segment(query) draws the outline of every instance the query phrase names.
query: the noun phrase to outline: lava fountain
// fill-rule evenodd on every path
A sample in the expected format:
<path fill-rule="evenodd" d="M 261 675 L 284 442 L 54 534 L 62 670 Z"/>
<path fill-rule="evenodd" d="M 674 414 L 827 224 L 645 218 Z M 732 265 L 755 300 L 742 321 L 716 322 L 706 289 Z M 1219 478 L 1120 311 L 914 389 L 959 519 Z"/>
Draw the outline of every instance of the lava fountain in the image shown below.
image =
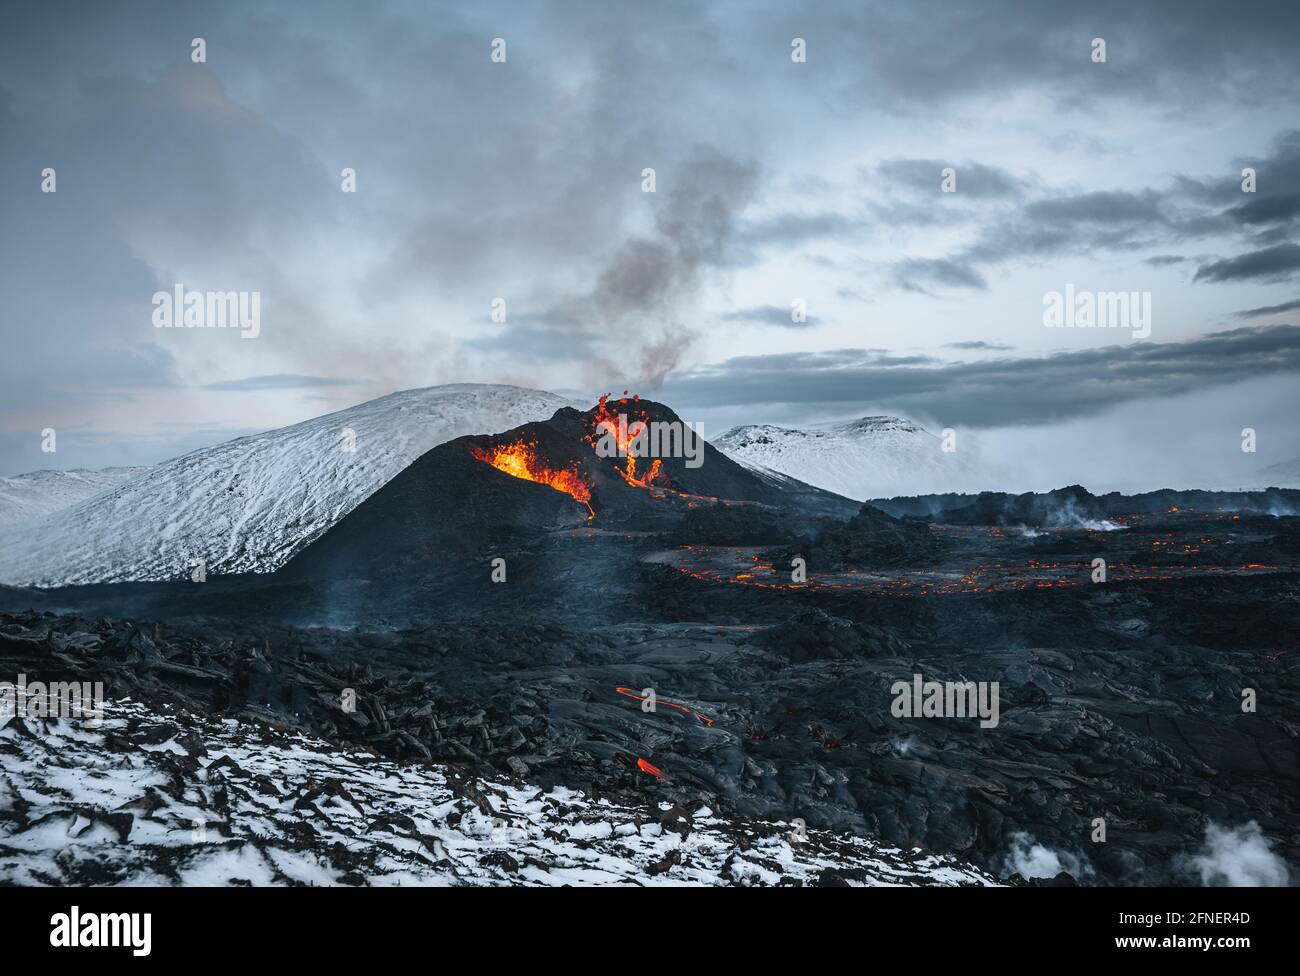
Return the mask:
<path fill-rule="evenodd" d="M 620 411 L 616 414 L 609 408 L 609 394 L 602 395 L 599 399 L 594 418 L 594 429 L 587 439 L 594 449 L 604 436 L 614 437 L 619 456 L 625 458 L 626 464 L 620 469 L 616 463 L 615 468 L 628 484 L 635 487 L 650 487 L 661 475 L 662 461 L 656 457 L 642 476 L 637 474 L 637 452 L 647 429 L 647 412 L 639 406 L 639 397 L 634 395 L 629 399 L 625 390 L 623 397 L 616 401 Z M 628 420 L 629 405 L 635 413 L 630 424 Z"/>
<path fill-rule="evenodd" d="M 544 464 L 537 454 L 536 444 L 520 439 L 512 443 L 500 444 L 487 448 L 471 447 L 471 454 L 476 458 L 515 478 L 540 483 L 567 494 L 586 506 L 589 512 L 588 521 L 594 520 L 595 514 L 590 503 L 591 489 L 575 465 L 567 469 L 553 469 Z"/>

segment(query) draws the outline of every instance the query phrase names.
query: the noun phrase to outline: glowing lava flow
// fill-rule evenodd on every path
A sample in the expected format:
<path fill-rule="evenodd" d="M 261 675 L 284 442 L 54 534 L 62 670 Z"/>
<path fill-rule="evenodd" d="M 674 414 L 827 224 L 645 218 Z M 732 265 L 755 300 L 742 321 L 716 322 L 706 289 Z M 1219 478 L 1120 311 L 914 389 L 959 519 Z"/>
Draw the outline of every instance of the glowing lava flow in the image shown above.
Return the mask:
<path fill-rule="evenodd" d="M 534 445 L 521 439 L 509 444 L 500 444 L 486 449 L 473 447 L 469 450 L 474 457 L 513 477 L 547 485 L 552 488 L 570 495 L 589 509 L 588 521 L 594 520 L 595 514 L 590 504 L 591 488 L 576 469 L 551 469 L 540 461 Z"/>
<path fill-rule="evenodd" d="M 619 753 L 615 755 L 615 761 L 623 765 L 631 766 L 633 765 L 642 772 L 652 776 L 658 780 L 663 778 L 663 771 L 658 767 L 652 764 L 644 758 L 637 757 L 634 764 L 633 759 L 630 755 L 623 753 Z"/>
<path fill-rule="evenodd" d="M 662 771 L 657 767 L 642 758 L 638 758 L 636 762 L 638 768 L 657 779 L 662 779 Z"/>
<path fill-rule="evenodd" d="M 678 703 L 656 698 L 655 705 L 668 707 L 689 715 L 693 714 L 697 719 L 709 727 L 713 726 L 715 720 L 693 709 Z M 644 703 L 647 699 L 632 689 L 624 687 L 616 687 L 615 693 Z"/>
<path fill-rule="evenodd" d="M 646 412 L 638 408 L 639 396 L 633 395 L 630 402 L 639 414 L 629 424 L 626 411 L 629 404 L 626 390 L 624 396 L 616 402 L 621 411 L 617 414 L 611 411 L 608 403 L 610 394 L 601 395 L 596 410 L 593 433 L 587 437 L 594 449 L 603 437 L 612 435 L 618 450 L 618 455 L 625 458 L 625 468 L 615 468 L 628 484 L 637 487 L 650 487 L 661 474 L 662 462 L 657 458 L 653 459 L 649 470 L 642 476 L 637 476 L 637 460 L 629 446 L 640 437 L 646 429 Z"/>

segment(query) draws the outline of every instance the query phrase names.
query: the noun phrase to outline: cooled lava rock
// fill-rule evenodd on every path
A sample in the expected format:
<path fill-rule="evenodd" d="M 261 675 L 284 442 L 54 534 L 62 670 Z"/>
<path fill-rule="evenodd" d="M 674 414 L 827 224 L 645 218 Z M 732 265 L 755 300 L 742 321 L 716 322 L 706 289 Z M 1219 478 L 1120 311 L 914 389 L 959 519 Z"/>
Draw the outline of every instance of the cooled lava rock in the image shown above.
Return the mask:
<path fill-rule="evenodd" d="M 671 545 L 742 546 L 771 544 L 775 540 L 788 539 L 793 546 L 798 535 L 797 528 L 806 526 L 809 532 L 813 523 L 792 519 L 790 515 L 777 510 L 748 505 L 721 504 L 691 509 L 663 538 L 665 543 Z"/>
<path fill-rule="evenodd" d="M 896 518 L 870 505 L 863 505 L 857 514 L 845 522 L 834 524 L 819 532 L 811 543 L 783 548 L 772 553 L 769 558 L 777 565 L 788 565 L 795 556 L 803 557 L 810 571 L 850 568 L 863 568 L 901 566 L 922 566 L 931 563 L 941 551 L 941 543 L 933 537 L 927 524 L 917 520 Z"/>

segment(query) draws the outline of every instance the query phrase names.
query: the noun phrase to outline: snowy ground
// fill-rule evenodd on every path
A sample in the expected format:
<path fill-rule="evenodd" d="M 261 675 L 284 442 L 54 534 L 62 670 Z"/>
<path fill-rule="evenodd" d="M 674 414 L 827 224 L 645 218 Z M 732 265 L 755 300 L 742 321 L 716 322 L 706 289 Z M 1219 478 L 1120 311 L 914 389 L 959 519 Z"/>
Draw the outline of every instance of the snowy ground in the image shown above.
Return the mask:
<path fill-rule="evenodd" d="M 79 503 L 132 480 L 148 471 L 148 467 L 112 467 L 99 470 L 76 469 L 66 470 L 42 470 L 0 479 L 0 528 L 28 523 Z"/>
<path fill-rule="evenodd" d="M 995 879 L 950 857 L 879 847 L 866 840 L 807 829 L 803 840 L 793 841 L 791 825 L 727 821 L 704 809 L 690 811 L 650 802 L 641 810 L 615 806 L 563 788 L 545 792 L 521 783 L 479 779 L 454 767 L 406 766 L 262 726 L 151 711 L 134 702 L 112 704 L 97 729 L 78 721 L 8 720 L 0 733 L 0 884 L 284 885 L 802 885 L 992 885 Z"/>

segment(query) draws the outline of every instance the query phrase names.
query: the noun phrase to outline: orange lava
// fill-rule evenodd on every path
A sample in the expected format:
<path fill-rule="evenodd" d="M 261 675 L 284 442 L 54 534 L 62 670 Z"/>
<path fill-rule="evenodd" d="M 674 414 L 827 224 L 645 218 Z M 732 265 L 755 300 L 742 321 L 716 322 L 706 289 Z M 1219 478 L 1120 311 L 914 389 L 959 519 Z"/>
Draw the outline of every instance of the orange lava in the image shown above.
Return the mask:
<path fill-rule="evenodd" d="M 639 769 L 657 779 L 661 779 L 663 774 L 661 770 L 644 759 L 638 757 L 636 762 Z"/>
<path fill-rule="evenodd" d="M 626 463 L 623 468 L 615 468 L 628 484 L 637 487 L 650 487 L 662 474 L 662 460 L 657 458 L 653 459 L 648 471 L 638 477 L 637 470 L 637 459 L 629 450 L 629 446 L 646 425 L 646 413 L 638 407 L 639 397 L 634 394 L 629 402 L 626 390 L 623 396 L 617 401 L 618 411 L 610 410 L 609 401 L 610 394 L 601 395 L 597 404 L 593 433 L 587 438 L 594 448 L 605 433 L 613 435 L 620 455 Z M 630 406 L 636 413 L 628 422 L 620 423 L 620 414 L 626 418 Z"/>
<path fill-rule="evenodd" d="M 594 519 L 595 514 L 590 504 L 591 491 L 590 486 L 576 468 L 568 469 L 552 469 L 543 464 L 537 455 L 535 444 L 520 439 L 512 443 L 496 445 L 486 449 L 471 447 L 471 454 L 478 459 L 513 477 L 546 485 L 569 495 L 586 506 L 589 512 L 588 521 Z"/>
<path fill-rule="evenodd" d="M 678 703 L 656 698 L 656 706 L 662 706 L 676 710 L 686 714 L 692 714 L 700 721 L 709 727 L 713 726 L 715 720 L 699 712 Z M 619 687 L 614 690 L 616 694 L 639 701 L 646 701 L 644 697 L 632 689 L 624 687 Z"/>

